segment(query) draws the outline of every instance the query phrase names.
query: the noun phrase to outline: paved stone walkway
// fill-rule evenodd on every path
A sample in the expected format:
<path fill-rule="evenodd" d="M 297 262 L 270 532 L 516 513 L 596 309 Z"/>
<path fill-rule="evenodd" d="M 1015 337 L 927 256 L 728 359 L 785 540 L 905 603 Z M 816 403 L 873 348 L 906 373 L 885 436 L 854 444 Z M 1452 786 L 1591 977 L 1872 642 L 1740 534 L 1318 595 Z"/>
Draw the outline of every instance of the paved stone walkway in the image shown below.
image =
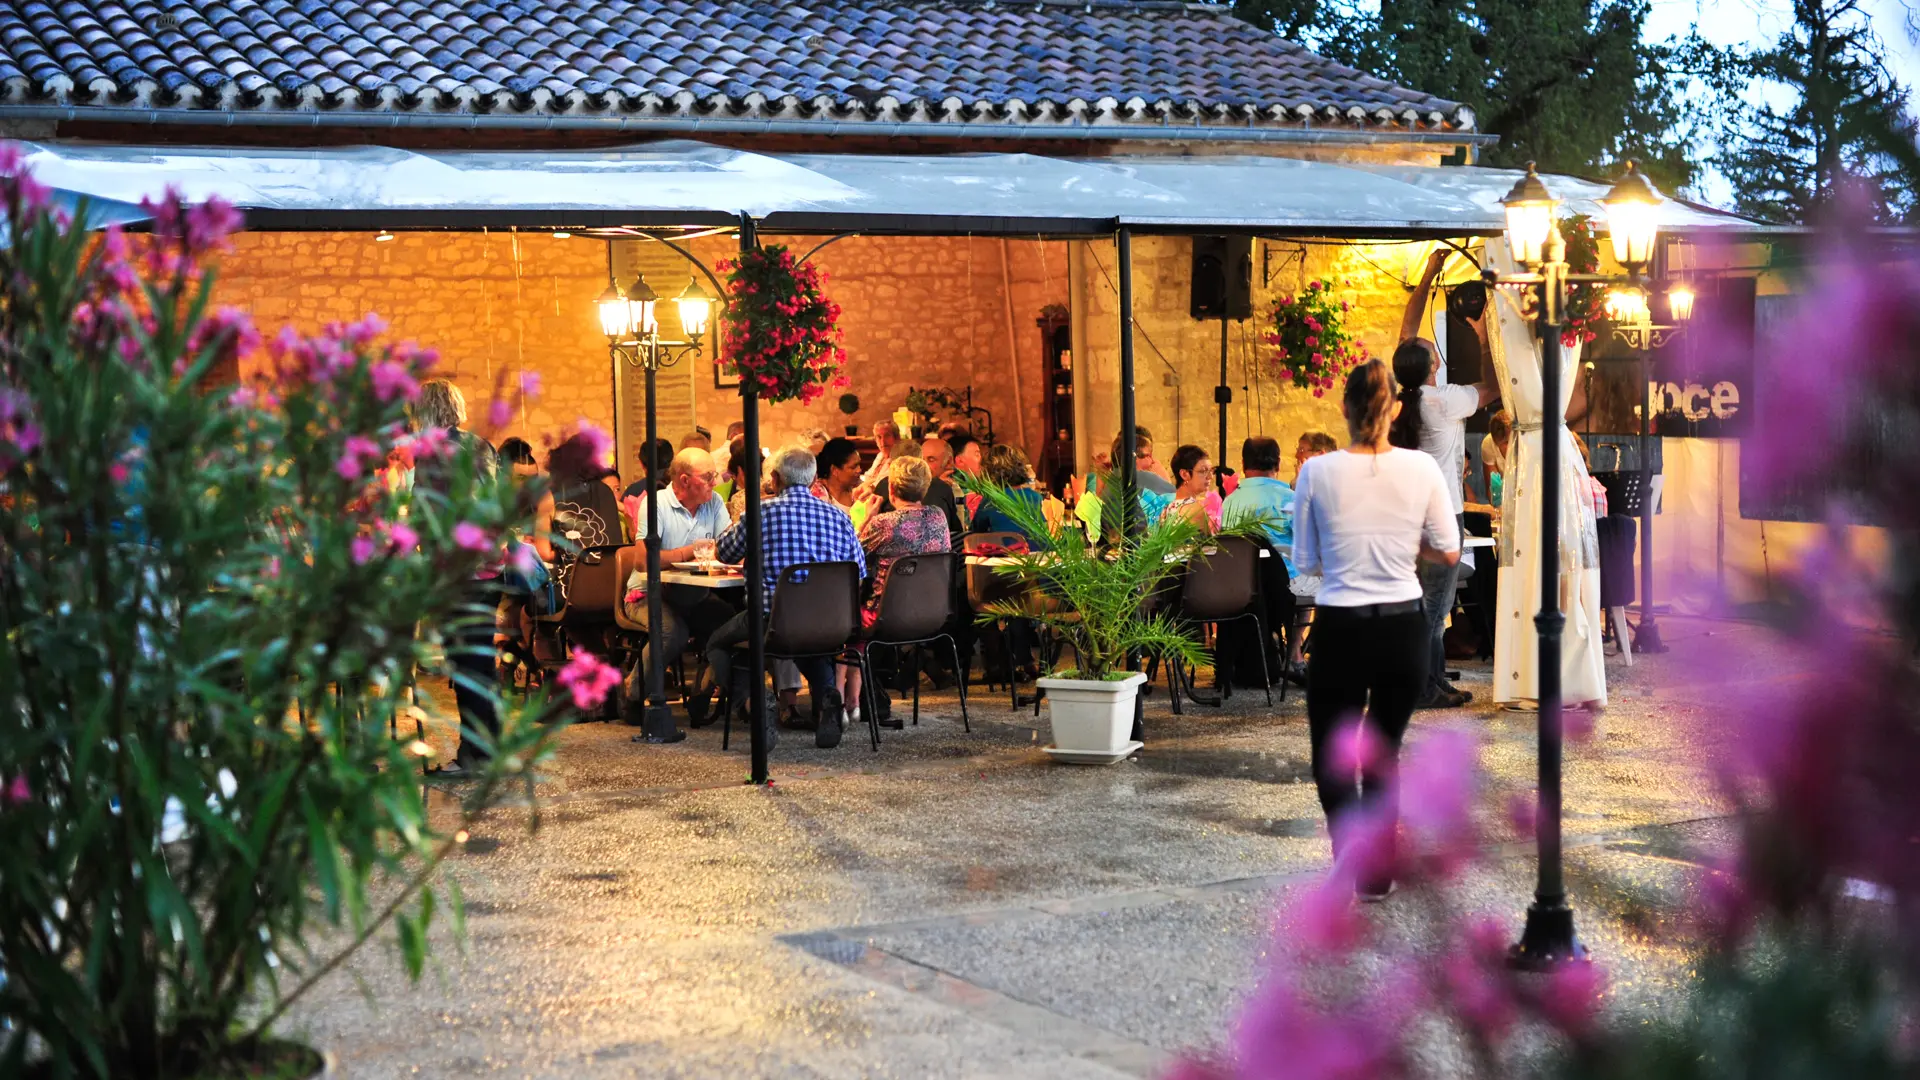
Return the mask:
<path fill-rule="evenodd" d="M 595 724 L 572 728 L 542 785 L 541 829 L 529 835 L 524 811 L 496 811 L 450 865 L 469 901 L 465 958 L 443 933 L 428 977 L 410 988 L 390 945 L 369 952 L 298 1006 L 284 1028 L 336 1053 L 345 1077 L 1047 1077 L 1151 1076 L 1181 1049 L 1218 1045 L 1255 975 L 1277 900 L 1324 868 L 1329 857 L 1309 774 L 1302 698 L 1268 708 L 1259 692 L 1173 718 L 1160 691 L 1148 703 L 1148 746 L 1129 761 L 1103 769 L 1053 764 L 1042 752 L 1045 720 L 1009 710 L 1004 695 L 974 693 L 973 734 L 963 734 L 952 694 L 929 697 L 920 726 L 884 734 L 878 755 L 852 733 L 836 751 L 817 751 L 806 734 L 786 735 L 774 757 L 774 786 L 746 788 L 744 742 L 723 754 L 716 727 L 669 748 L 633 744 L 627 729 Z M 1796 678 L 1790 660 L 1753 627 L 1676 619 L 1665 623 L 1674 653 L 1610 669 L 1613 703 L 1592 740 L 1569 751 L 1566 788 L 1570 878 L 1583 936 L 1610 970 L 1612 1009 L 1628 1013 L 1672 1002 L 1688 963 L 1663 930 L 1696 886 L 1702 856 L 1724 847 L 1731 832 L 1698 769 L 1699 751 L 1729 737 L 1704 720 L 1715 689 L 1693 673 L 1708 635 L 1737 638 L 1754 680 Z M 1534 716 L 1481 706 L 1417 716 L 1411 740 L 1443 727 L 1478 732 L 1488 779 L 1482 810 L 1497 822 L 1510 796 L 1531 790 Z M 1466 905 L 1520 921 L 1531 890 L 1532 860 L 1525 844 L 1506 845 L 1457 892 Z M 1420 904 L 1399 898 L 1373 910 L 1389 936 L 1420 941 Z M 1469 664 L 1464 685 L 1487 696 L 1489 673 Z"/>

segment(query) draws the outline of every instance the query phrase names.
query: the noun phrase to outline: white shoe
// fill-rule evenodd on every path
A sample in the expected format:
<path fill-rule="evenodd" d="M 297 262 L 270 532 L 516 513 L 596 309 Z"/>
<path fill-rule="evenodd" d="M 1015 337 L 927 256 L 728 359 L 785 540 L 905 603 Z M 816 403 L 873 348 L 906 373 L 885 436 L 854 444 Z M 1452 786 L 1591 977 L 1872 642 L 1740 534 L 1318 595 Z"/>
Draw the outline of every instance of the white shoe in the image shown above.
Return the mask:
<path fill-rule="evenodd" d="M 847 718 L 849 725 L 855 725 L 862 722 L 862 713 L 858 706 L 853 706 L 846 709 Z"/>

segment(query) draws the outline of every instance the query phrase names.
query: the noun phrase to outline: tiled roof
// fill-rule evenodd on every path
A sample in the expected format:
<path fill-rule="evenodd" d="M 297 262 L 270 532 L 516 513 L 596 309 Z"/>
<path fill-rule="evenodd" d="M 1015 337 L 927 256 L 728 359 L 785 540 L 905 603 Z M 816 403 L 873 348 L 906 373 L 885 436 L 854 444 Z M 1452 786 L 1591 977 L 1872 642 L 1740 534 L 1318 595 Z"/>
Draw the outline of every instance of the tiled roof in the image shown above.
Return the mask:
<path fill-rule="evenodd" d="M 1472 113 L 1459 105 L 1358 73 L 1231 17 L 1225 6 L 1168 3 L 956 2 L 952 0 L 795 0 L 765 3 L 676 0 L 8 0 L 0 6 L 0 113 L 15 105 L 136 106 L 169 111 L 404 113 L 456 117 L 481 113 L 652 118 L 720 116 L 963 127 L 967 123 L 1345 127 L 1427 132 L 1471 131 Z"/>

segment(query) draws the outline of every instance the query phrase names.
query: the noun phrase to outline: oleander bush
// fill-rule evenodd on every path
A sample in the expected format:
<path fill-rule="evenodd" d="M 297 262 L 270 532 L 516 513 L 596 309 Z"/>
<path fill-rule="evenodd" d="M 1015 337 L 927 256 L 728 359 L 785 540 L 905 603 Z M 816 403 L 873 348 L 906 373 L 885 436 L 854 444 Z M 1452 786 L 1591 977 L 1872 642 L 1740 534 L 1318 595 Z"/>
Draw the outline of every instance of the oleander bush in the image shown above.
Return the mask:
<path fill-rule="evenodd" d="M 503 538 L 529 521 L 537 488 L 489 478 L 467 456 L 445 463 L 454 479 L 444 498 L 386 482 L 383 470 L 463 451 L 441 431 L 408 432 L 408 406 L 434 357 L 412 346 L 384 344 L 375 319 L 309 336 L 284 331 L 265 346 L 268 374 L 245 384 L 230 381 L 238 360 L 262 345 L 242 312 L 212 309 L 210 260 L 240 221 L 229 206 L 151 204 L 151 235 L 87 231 L 84 204 L 70 218 L 0 143 L 0 195 L 11 245 L 0 252 L 0 956 L 0 1076 L 158 1078 L 301 1074 L 301 1054 L 269 1038 L 274 1019 L 350 950 L 391 929 L 410 973 L 419 976 L 435 919 L 461 920 L 458 890 L 435 870 L 467 819 L 509 785 L 527 789 L 557 727 L 534 723 L 550 709 L 541 695 L 502 705 L 502 725 L 488 766 L 477 771 L 463 813 L 429 816 L 407 686 L 442 671 L 453 627 L 492 613 L 460 607 L 476 572 L 501 558 Z"/>

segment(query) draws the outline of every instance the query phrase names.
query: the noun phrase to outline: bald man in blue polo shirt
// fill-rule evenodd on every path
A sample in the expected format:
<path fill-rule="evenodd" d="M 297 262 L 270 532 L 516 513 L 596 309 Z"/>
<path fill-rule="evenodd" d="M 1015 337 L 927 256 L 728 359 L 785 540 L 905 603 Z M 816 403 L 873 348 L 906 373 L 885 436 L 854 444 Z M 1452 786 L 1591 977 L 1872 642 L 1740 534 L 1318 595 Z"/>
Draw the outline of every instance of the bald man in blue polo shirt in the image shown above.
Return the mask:
<path fill-rule="evenodd" d="M 730 523 L 724 500 L 713 490 L 718 478 L 712 456 L 705 450 L 690 448 L 678 452 L 667 469 L 667 484 L 657 491 L 661 565 L 693 560 L 697 540 L 717 540 Z M 652 633 L 636 667 L 629 672 L 624 687 L 628 702 L 639 702 L 644 696 L 649 651 L 658 642 L 665 650 L 665 662 L 679 656 L 693 637 L 702 639 L 733 616 L 733 610 L 710 589 L 672 584 L 662 586 L 662 628 Z M 636 512 L 636 543 L 648 544 L 646 500 L 654 495 L 641 496 Z M 629 618 L 645 627 L 648 623 L 648 605 L 644 598 L 626 605 Z M 627 591 L 645 588 L 645 571 L 635 570 L 627 581 Z M 696 726 L 707 720 L 704 709 L 690 702 L 689 721 Z"/>

